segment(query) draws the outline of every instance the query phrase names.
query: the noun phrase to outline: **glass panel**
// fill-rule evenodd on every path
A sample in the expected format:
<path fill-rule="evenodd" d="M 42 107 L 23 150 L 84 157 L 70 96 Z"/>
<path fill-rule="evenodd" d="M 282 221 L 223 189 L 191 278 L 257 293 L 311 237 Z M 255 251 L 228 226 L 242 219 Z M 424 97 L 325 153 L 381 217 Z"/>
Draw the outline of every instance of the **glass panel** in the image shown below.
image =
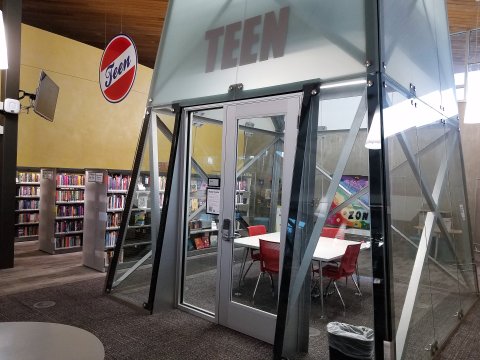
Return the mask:
<path fill-rule="evenodd" d="M 338 0 L 334 2 L 326 0 L 304 0 L 300 2 L 293 0 L 282 1 L 280 7 L 278 1 L 272 0 L 263 1 L 253 0 L 246 0 L 246 9 L 244 31 L 247 31 L 249 19 L 253 20 L 264 14 L 254 31 L 257 35 L 257 40 L 250 49 L 252 54 L 257 55 L 260 61 L 254 61 L 250 64 L 238 66 L 238 81 L 244 85 L 244 89 L 255 89 L 318 78 L 326 80 L 365 72 L 364 62 L 365 56 L 365 29 L 364 18 L 358 14 L 365 14 L 364 1 L 358 1 Z M 262 61 L 262 52 L 269 34 L 266 30 L 270 19 L 268 13 L 274 11 L 281 16 L 283 10 L 276 10 L 289 8 L 284 55 L 276 57 L 274 45 L 271 56 L 268 61 Z M 277 33 L 281 33 L 282 28 L 278 28 Z M 248 39 L 244 36 L 244 42 Z"/>
<path fill-rule="evenodd" d="M 232 290 L 232 300 L 264 311 L 276 314 L 277 304 L 279 245 L 280 236 L 282 181 L 281 177 L 284 151 L 283 144 L 283 137 L 285 126 L 285 115 L 280 115 L 237 120 L 238 131 L 236 164 L 235 225 L 235 230 L 240 237 L 234 249 L 232 268 L 233 283 Z M 251 236 L 263 235 L 265 240 L 272 239 L 272 251 L 276 258 L 272 260 L 273 267 L 262 275 L 259 260 L 260 254 L 259 243 L 252 247 L 250 245 Z M 240 244 L 245 240 L 250 247 Z"/>
<path fill-rule="evenodd" d="M 388 167 L 387 175 L 389 192 L 388 197 L 391 205 L 390 212 L 390 225 L 391 229 L 389 239 L 392 251 L 392 268 L 393 304 L 395 316 L 395 328 L 397 336 L 397 359 L 430 359 L 429 354 L 424 349 L 434 342 L 432 303 L 426 253 L 429 247 L 424 231 L 427 215 L 430 220 L 431 214 L 419 183 L 421 151 L 422 147 L 419 143 L 420 138 L 415 124 L 418 117 L 416 113 L 414 103 L 392 89 L 388 89 L 384 114 L 384 122 L 385 144 Z M 412 120 L 399 126 L 401 118 Z M 425 180 L 428 185 L 433 180 Z M 437 169 L 439 164 L 434 164 Z"/>
<path fill-rule="evenodd" d="M 451 229 L 450 234 L 455 245 L 456 253 L 456 261 L 458 262 L 459 274 L 459 286 L 461 306 L 463 314 L 467 312 L 473 304 L 478 299 L 477 290 L 477 278 L 475 264 L 473 260 L 472 245 L 470 238 L 471 231 L 468 217 L 463 172 L 460 140 L 458 136 L 458 126 L 456 121 L 452 121 L 452 126 L 448 126 L 449 134 L 447 141 L 447 149 L 453 147 L 452 152 L 450 165 L 448 171 L 448 179 L 446 192 L 449 196 L 451 203 Z"/>
<path fill-rule="evenodd" d="M 442 18 L 445 18 L 445 8 L 436 11 L 435 6 L 440 2 L 433 0 L 407 0 L 403 1 L 387 0 L 383 2 L 384 14 L 384 37 L 383 41 L 385 54 L 386 73 L 406 89 L 413 83 L 416 87 L 416 95 L 427 103 L 438 109 L 441 103 L 440 90 L 440 74 L 436 35 L 437 16 L 443 11 Z"/>
<path fill-rule="evenodd" d="M 214 314 L 216 310 L 217 254 L 219 214 L 209 214 L 212 210 L 207 211 L 206 205 L 207 182 L 208 178 L 219 178 L 221 185 L 222 152 L 223 108 L 191 112 L 189 120 L 189 143 L 186 206 L 186 236 L 184 242 L 185 250 L 183 288 L 183 303 Z"/>
<path fill-rule="evenodd" d="M 433 309 L 435 339 L 440 345 L 458 323 L 458 318 L 454 316 L 460 309 L 458 278 L 458 266 L 455 260 L 456 244 L 450 240 L 454 228 L 452 224 L 452 200 L 447 190 L 447 173 L 444 166 L 451 155 L 450 147 L 446 147 L 445 126 L 440 120 L 417 129 L 419 149 L 419 162 L 422 179 L 433 198 L 436 191 L 440 191 L 440 198 L 434 199 L 438 205 L 439 214 L 447 227 L 447 233 L 444 232 L 438 224 L 434 224 L 432 237 L 429 245 L 428 268 L 430 287 Z M 428 211 L 432 209 L 425 204 Z"/>
<path fill-rule="evenodd" d="M 137 154 L 141 159 L 140 168 L 136 178 L 131 210 L 126 209 L 123 216 L 127 213 L 127 226 L 113 283 L 114 290 L 113 295 L 142 307 L 148 299 L 152 272 L 152 254 L 154 250 L 152 245 L 156 242 L 160 219 L 161 209 L 163 202 L 171 141 L 174 120 L 173 116 L 160 113 L 152 117 L 153 121 L 148 131 L 143 149 L 143 154 Z M 108 206 L 112 212 L 124 207 L 126 198 L 125 194 L 110 194 L 108 201 Z M 112 231 L 109 236 L 114 237 L 118 232 Z M 158 176 L 158 181 L 152 181 L 153 176 Z M 119 241 L 114 238 L 109 238 L 111 242 Z M 152 168 L 153 162 L 157 168 Z"/>
<path fill-rule="evenodd" d="M 225 26 L 243 21 L 245 9 L 245 0 L 216 0 L 191 2 L 187 0 L 170 0 L 169 5 L 169 10 L 162 35 L 162 39 L 156 62 L 155 71 L 152 79 L 151 96 L 154 105 L 163 105 L 186 99 L 191 99 L 227 93 L 230 85 L 237 83 L 237 70 L 235 65 L 220 70 L 224 46 Z M 238 26 L 234 25 L 228 30 L 232 37 L 233 47 L 232 51 L 237 47 L 235 38 L 240 36 Z M 215 71 L 210 70 L 211 65 L 206 66 L 209 61 L 213 63 Z"/>
<path fill-rule="evenodd" d="M 287 230 L 290 234 L 294 226 L 295 232 L 288 312 L 284 341 L 283 356 L 297 358 L 292 351 L 297 345 L 295 339 L 304 331 L 309 334 L 308 351 L 311 358 L 325 358 L 329 347 L 326 326 L 333 321 L 346 322 L 353 325 L 373 328 L 373 313 L 372 264 L 370 245 L 370 229 L 368 187 L 368 150 L 365 145 L 367 135 L 364 127 L 367 111 L 365 86 L 321 90 L 319 99 L 313 98 L 309 115 L 312 119 L 307 135 L 306 142 L 298 145 L 297 150 L 304 156 L 302 174 L 294 174 L 293 178 L 301 181 L 299 209 L 296 219 L 290 219 Z M 350 269 L 348 275 L 336 277 L 340 266 Z M 301 268 L 306 269 L 307 282 L 303 273 L 299 273 Z M 304 318 L 308 318 L 309 322 L 305 323 Z M 350 251 L 356 252 L 350 257 Z M 331 359 L 336 357 L 330 353 Z"/>
<path fill-rule="evenodd" d="M 207 2 L 182 0 L 170 0 L 169 5 L 169 14 L 165 24 L 150 95 L 154 105 L 166 104 L 177 101 L 214 95 L 226 95 L 231 84 L 242 83 L 244 90 L 254 89 L 320 78 L 324 80 L 365 72 L 365 30 L 364 17 L 358 14 L 365 14 L 364 1 L 337 0 L 333 2 L 327 0 L 279 1 L 232 0 L 211 0 Z"/>

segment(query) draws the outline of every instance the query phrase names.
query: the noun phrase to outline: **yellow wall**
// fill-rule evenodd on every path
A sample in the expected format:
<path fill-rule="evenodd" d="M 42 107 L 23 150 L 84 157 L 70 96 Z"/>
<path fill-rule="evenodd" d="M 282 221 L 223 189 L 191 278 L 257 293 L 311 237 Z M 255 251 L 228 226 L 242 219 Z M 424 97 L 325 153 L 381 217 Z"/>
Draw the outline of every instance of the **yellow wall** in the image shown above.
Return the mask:
<path fill-rule="evenodd" d="M 20 75 L 20 89 L 35 94 L 41 69 L 46 72 L 60 88 L 54 122 L 50 122 L 38 116 L 31 109 L 29 114 L 22 113 L 19 118 L 18 166 L 41 167 L 130 169 L 133 161 L 148 94 L 153 69 L 142 66 L 138 66 L 134 85 L 128 96 L 121 103 L 113 104 L 106 101 L 101 94 L 98 81 L 98 71 L 102 50 L 29 26 L 22 24 L 21 64 Z M 21 105 L 27 105 L 28 101 L 24 99 Z"/>

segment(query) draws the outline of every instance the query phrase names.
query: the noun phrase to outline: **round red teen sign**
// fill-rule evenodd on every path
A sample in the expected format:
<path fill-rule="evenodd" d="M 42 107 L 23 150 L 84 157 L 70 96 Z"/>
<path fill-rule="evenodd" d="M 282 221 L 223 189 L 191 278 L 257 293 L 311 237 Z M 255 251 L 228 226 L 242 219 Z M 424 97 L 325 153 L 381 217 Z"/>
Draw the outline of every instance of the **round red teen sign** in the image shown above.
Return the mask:
<path fill-rule="evenodd" d="M 137 66 L 137 51 L 134 43 L 128 36 L 121 34 L 113 38 L 106 47 L 101 60 L 99 74 L 100 87 L 103 95 L 108 102 L 116 103 L 122 101 L 128 94 L 133 85 L 135 78 Z"/>

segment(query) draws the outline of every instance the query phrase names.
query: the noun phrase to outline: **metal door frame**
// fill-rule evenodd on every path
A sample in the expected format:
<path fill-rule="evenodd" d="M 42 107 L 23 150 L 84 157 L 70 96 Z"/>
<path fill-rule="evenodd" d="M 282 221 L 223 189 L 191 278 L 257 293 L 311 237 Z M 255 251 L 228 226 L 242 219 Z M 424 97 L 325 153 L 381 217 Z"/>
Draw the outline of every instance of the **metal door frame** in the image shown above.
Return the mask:
<path fill-rule="evenodd" d="M 190 113 L 194 111 L 222 108 L 224 113 L 222 136 L 222 161 L 221 182 L 222 198 L 220 216 L 220 224 L 222 224 L 224 211 L 228 207 L 234 211 L 235 188 L 236 180 L 236 152 L 227 151 L 225 144 L 237 144 L 238 131 L 237 122 L 238 116 L 247 117 L 257 117 L 272 114 L 285 114 L 284 150 L 283 174 L 293 174 L 294 150 L 296 146 L 296 134 L 303 93 L 296 93 L 221 103 L 195 106 L 182 109 L 182 123 L 186 125 L 180 135 L 184 141 L 181 151 L 183 161 L 181 173 L 181 183 L 183 187 L 180 196 L 181 206 L 179 228 L 181 243 L 178 247 L 177 286 L 176 306 L 187 312 L 213 322 L 220 324 L 270 343 L 273 343 L 275 333 L 276 315 L 259 310 L 231 301 L 231 297 L 233 280 L 231 274 L 232 264 L 233 244 L 222 241 L 219 233 L 217 253 L 216 302 L 216 310 L 214 315 L 205 312 L 192 306 L 182 303 L 183 293 L 183 279 L 186 254 L 185 240 L 187 223 L 185 213 L 187 209 L 186 201 L 187 199 L 188 169 L 191 165 L 187 157 L 189 153 L 189 137 Z M 282 177 L 282 188 L 287 191 L 282 191 L 282 204 L 288 207 L 289 201 L 289 191 L 292 179 L 291 175 Z M 286 231 L 288 211 L 282 211 L 282 232 Z M 281 255 L 279 259 L 283 259 L 283 243 L 281 243 Z M 231 196 L 226 196 L 227 192 L 232 192 Z M 230 174 L 227 180 L 226 173 Z M 277 110 L 280 105 L 281 111 Z"/>

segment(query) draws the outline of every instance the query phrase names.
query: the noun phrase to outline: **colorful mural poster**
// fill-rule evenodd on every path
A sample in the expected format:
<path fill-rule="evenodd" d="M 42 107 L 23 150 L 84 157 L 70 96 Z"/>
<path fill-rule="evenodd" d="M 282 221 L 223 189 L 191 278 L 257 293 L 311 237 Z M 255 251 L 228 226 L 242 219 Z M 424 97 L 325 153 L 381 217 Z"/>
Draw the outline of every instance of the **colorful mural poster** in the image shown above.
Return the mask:
<path fill-rule="evenodd" d="M 360 204 L 360 201 L 368 207 L 369 205 L 369 198 L 368 193 L 360 197 L 360 199 L 345 207 L 336 213 L 327 218 L 326 223 L 327 226 L 335 226 L 337 227 L 344 226 L 348 228 L 370 229 L 370 215 L 368 210 Z M 339 188 L 338 188 L 330 208 L 333 209 L 343 203 L 352 196 L 347 193 L 349 192 L 353 195 L 357 193 L 368 185 L 368 176 L 344 175 L 341 179 Z"/>

